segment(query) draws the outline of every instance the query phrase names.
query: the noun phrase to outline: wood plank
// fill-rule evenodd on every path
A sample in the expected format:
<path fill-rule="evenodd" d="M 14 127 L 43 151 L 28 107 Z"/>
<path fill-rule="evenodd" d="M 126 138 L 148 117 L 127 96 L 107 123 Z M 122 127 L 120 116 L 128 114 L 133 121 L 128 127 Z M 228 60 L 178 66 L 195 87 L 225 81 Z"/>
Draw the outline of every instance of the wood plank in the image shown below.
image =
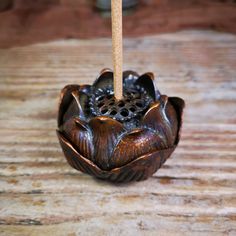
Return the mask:
<path fill-rule="evenodd" d="M 235 232 L 234 217 L 220 216 L 216 217 L 212 216 L 207 216 L 183 215 L 179 216 L 155 214 L 149 212 L 143 215 L 139 212 L 133 213 L 134 214 L 125 212 L 121 214 L 116 213 L 100 216 L 95 215 L 93 218 L 75 219 L 71 222 L 64 223 L 53 225 L 54 224 L 41 226 L 39 221 L 30 219 L 21 221 L 21 225 L 0 226 L 0 231 L 3 236 L 14 235 L 27 235 L 25 236 L 31 235 L 36 236 L 40 234 L 47 235 L 52 235 L 52 234 L 60 236 L 66 235 L 70 236 L 79 235 L 83 235 L 85 231 L 88 236 L 92 234 L 89 232 L 96 232 L 96 235 L 101 236 L 105 234 L 110 235 L 114 235 L 117 230 L 117 224 L 119 228 L 118 234 L 123 236 L 127 235 L 130 236 L 135 235 L 139 236 L 146 235 L 157 235 L 155 234 L 166 235 L 167 231 L 169 235 L 179 236 L 184 235 L 188 236 L 190 231 L 192 236 L 207 236 L 213 234 L 217 236 L 226 235 L 234 235 L 236 231 Z M 189 225 L 185 223 L 189 221 Z M 28 227 L 24 225 L 29 225 Z"/>
<path fill-rule="evenodd" d="M 29 195 L 13 194 L 1 195 L 0 200 L 5 202 L 8 207 L 7 209 L 3 207 L 5 212 L 0 219 L 1 224 L 20 224 L 21 221 L 25 221 L 28 219 L 37 220 L 43 225 L 60 223 L 64 222 L 73 221 L 73 219 L 98 217 L 104 215 L 123 214 L 121 213 L 128 212 L 134 215 L 137 211 L 142 215 L 146 215 L 153 212 L 165 216 L 169 215 L 178 216 L 180 211 L 185 215 L 206 216 L 211 216 L 222 217 L 227 216 L 233 220 L 236 216 L 236 212 L 234 208 L 236 201 L 236 197 L 232 195 L 215 197 L 211 195 L 209 196 L 203 194 L 199 196 L 197 195 L 177 196 L 173 194 L 167 195 L 157 194 L 153 193 L 149 194 L 135 193 L 123 195 L 123 193 L 115 193 L 105 195 L 100 193 L 88 193 L 90 192 L 82 193 L 77 192 L 66 194 L 62 193 L 56 194 L 34 194 L 33 196 Z M 32 217 L 35 211 L 37 212 L 37 217 Z M 117 208 L 115 212 L 113 207 L 115 204 Z M 22 212 L 22 208 L 27 209 L 27 211 Z M 94 199 L 94 201 L 88 201 L 88 199 Z"/>

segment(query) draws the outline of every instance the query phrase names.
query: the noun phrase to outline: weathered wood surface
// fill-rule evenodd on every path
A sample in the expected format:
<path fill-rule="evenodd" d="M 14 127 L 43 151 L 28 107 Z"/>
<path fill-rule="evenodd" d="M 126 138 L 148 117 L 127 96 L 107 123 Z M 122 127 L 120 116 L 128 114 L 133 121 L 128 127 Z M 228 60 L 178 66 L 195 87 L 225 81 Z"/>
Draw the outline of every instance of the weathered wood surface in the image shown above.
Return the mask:
<path fill-rule="evenodd" d="M 111 39 L 102 39 L 83 41 L 62 41 L 5 50 L 0 50 L 0 221 L 0 235 L 145 235 L 236 235 L 236 78 L 236 35 L 199 31 L 191 31 L 172 34 L 125 40 L 125 69 L 133 69 L 141 73 L 152 71 L 158 76 L 157 83 L 162 93 L 183 97 L 187 103 L 184 122 L 182 139 L 176 151 L 160 171 L 147 181 L 118 185 L 96 180 L 72 169 L 66 162 L 59 146 L 55 131 L 56 127 L 57 106 L 60 89 L 65 85 L 71 83 L 92 83 L 101 68 L 111 66 Z"/>

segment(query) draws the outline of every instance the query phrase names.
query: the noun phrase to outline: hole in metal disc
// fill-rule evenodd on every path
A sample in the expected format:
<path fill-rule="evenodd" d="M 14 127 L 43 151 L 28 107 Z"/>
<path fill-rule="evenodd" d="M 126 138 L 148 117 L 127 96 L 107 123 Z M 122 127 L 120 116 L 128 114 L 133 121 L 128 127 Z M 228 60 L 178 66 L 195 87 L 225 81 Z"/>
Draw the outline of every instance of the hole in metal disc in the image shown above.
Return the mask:
<path fill-rule="evenodd" d="M 122 101 L 121 100 L 118 104 L 119 107 L 121 107 L 125 106 L 125 103 Z"/>
<path fill-rule="evenodd" d="M 116 110 L 112 110 L 110 113 L 110 115 L 114 116 L 115 114 L 116 116 L 117 112 Z"/>
<path fill-rule="evenodd" d="M 136 108 L 135 107 L 131 107 L 128 109 L 132 112 L 135 112 L 136 110 Z"/>
<path fill-rule="evenodd" d="M 143 108 L 143 104 L 140 102 L 136 102 L 136 106 L 141 108 L 142 106 Z"/>
<path fill-rule="evenodd" d="M 120 113 L 123 117 L 127 117 L 129 114 L 128 110 L 126 109 L 122 109 Z"/>
<path fill-rule="evenodd" d="M 99 108 L 103 106 L 104 104 L 104 102 L 100 102 L 98 105 Z"/>
<path fill-rule="evenodd" d="M 102 115 L 103 114 L 107 113 L 108 109 L 106 108 L 105 108 L 101 110 Z"/>

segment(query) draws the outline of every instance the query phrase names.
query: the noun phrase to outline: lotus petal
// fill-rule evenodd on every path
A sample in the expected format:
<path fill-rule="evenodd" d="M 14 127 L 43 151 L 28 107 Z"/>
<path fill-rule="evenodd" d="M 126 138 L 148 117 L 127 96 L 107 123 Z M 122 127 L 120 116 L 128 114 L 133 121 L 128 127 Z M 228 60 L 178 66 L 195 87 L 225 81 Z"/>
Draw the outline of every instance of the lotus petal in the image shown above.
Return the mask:
<path fill-rule="evenodd" d="M 113 73 L 110 69 L 106 68 L 107 69 L 103 69 L 100 73 L 96 80 L 95 80 L 93 84 L 93 88 L 96 90 L 101 89 L 108 87 L 113 87 Z"/>
<path fill-rule="evenodd" d="M 178 133 L 176 141 L 176 145 L 179 141 L 181 133 L 182 123 L 183 110 L 185 106 L 185 104 L 184 100 L 178 97 L 170 97 L 169 100 L 171 104 L 172 104 L 175 109 L 177 114 L 177 118 L 179 126 L 178 129 Z"/>
<path fill-rule="evenodd" d="M 160 93 L 158 89 L 156 88 L 154 78 L 154 74 L 150 72 L 149 72 L 142 75 L 136 80 L 135 84 L 141 86 L 139 87 L 143 87 L 146 91 L 154 100 L 155 101 L 160 98 Z"/>
<path fill-rule="evenodd" d="M 168 101 L 168 97 L 164 95 L 161 95 L 160 100 L 154 103 L 149 109 L 144 116 L 142 120 L 142 125 L 153 129 L 164 137 L 165 137 L 168 147 L 169 147 L 173 146 L 176 140 L 178 128 L 178 123 L 177 116 L 176 112 L 174 108 Z"/>
<path fill-rule="evenodd" d="M 62 89 L 59 105 L 58 123 L 58 127 L 61 125 L 67 120 L 76 115 L 80 117 L 81 118 L 85 119 L 85 115 L 84 111 L 88 98 L 89 92 L 90 94 L 91 86 L 89 85 L 84 85 L 80 86 L 71 84 L 73 85 L 68 85 Z"/>
<path fill-rule="evenodd" d="M 65 156 L 68 162 L 72 167 L 85 173 L 89 174 L 93 176 L 106 178 L 108 174 L 104 172 L 91 161 L 83 156 L 78 152 L 77 151 L 64 135 L 59 131 L 57 129 L 57 133 L 59 141 Z"/>
<path fill-rule="evenodd" d="M 94 161 L 94 149 L 92 141 L 92 134 L 89 128 L 86 124 L 85 122 L 78 118 L 72 118 L 70 119 L 64 123 L 63 127 L 63 131 L 65 135 L 74 145 L 80 154 L 92 161 Z"/>
<path fill-rule="evenodd" d="M 120 167 L 124 165 L 145 154 L 153 152 L 158 150 L 165 149 L 167 148 L 167 144 L 165 143 L 165 139 L 159 135 L 155 132 L 154 132 L 149 129 L 139 129 L 137 128 L 126 134 L 121 138 L 113 152 L 112 156 L 110 160 L 110 164 L 111 168 Z"/>
<path fill-rule="evenodd" d="M 166 149 L 160 150 L 153 152 L 145 154 L 138 158 L 119 168 L 111 169 L 110 174 L 107 178 L 111 181 L 116 182 L 122 182 L 137 181 L 144 180 L 153 175 L 163 164 L 170 156 L 173 151 L 174 151 L 175 147 L 174 145 L 173 147 Z"/>
<path fill-rule="evenodd" d="M 91 119 L 89 123 L 90 126 L 93 133 L 93 139 L 95 154 L 94 152 L 95 163 L 103 170 L 108 170 L 110 169 L 109 162 L 112 152 L 115 146 L 118 141 L 119 137 L 125 130 L 122 124 L 119 122 L 111 118 L 104 116 L 99 116 L 101 117 L 96 117 Z"/>

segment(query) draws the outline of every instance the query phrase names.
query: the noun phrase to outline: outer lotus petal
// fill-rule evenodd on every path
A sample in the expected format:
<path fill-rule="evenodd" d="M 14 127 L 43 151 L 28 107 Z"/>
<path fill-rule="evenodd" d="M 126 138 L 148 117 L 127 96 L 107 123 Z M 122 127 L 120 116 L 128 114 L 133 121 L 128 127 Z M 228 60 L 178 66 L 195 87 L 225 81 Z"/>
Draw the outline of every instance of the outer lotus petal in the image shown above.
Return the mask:
<path fill-rule="evenodd" d="M 103 171 L 98 167 L 91 161 L 86 158 L 79 153 L 77 151 L 73 146 L 61 132 L 57 131 L 57 133 L 60 143 L 61 146 L 65 156 L 69 164 L 74 168 L 83 172 L 99 178 L 108 178 L 109 174 L 109 173 Z"/>
<path fill-rule="evenodd" d="M 92 134 L 89 128 L 86 124 L 86 123 L 81 120 L 78 118 L 72 118 L 70 119 L 64 123 L 63 128 L 63 132 L 68 139 L 76 148 L 81 155 L 92 161 L 94 161 L 93 156 L 94 150 L 92 140 Z"/>
<path fill-rule="evenodd" d="M 120 167 L 132 161 L 145 154 L 153 152 L 158 150 L 165 149 L 167 148 L 167 144 L 163 142 L 164 138 L 159 135 L 155 132 L 154 132 L 149 129 L 136 129 L 124 135 L 118 143 L 114 151 L 110 160 L 110 164 L 111 168 Z"/>
<path fill-rule="evenodd" d="M 142 75 L 136 80 L 135 84 L 139 85 L 144 88 L 147 92 L 154 100 L 155 101 L 160 98 L 160 93 L 158 89 L 156 87 L 154 79 L 154 74 L 152 72 L 148 72 Z"/>
<path fill-rule="evenodd" d="M 67 85 L 67 86 L 63 88 L 61 92 L 59 105 L 58 122 L 58 127 L 63 124 L 66 120 L 70 119 L 72 116 L 77 115 L 81 117 L 81 118 L 85 118 L 84 110 L 88 97 L 89 92 L 90 94 L 91 86 L 89 85 L 81 85 L 83 86 L 75 85 Z"/>
<path fill-rule="evenodd" d="M 93 84 L 94 89 L 96 90 L 100 88 L 101 89 L 109 86 L 113 87 L 113 74 L 112 70 L 111 70 L 107 68 L 106 68 L 102 70 L 97 78 Z"/>
<path fill-rule="evenodd" d="M 122 124 L 119 122 L 111 118 L 104 116 L 99 116 L 101 117 L 96 117 L 91 119 L 89 123 L 90 126 L 93 133 L 93 139 L 95 154 L 94 152 L 95 163 L 103 170 L 108 170 L 110 169 L 109 162 L 112 152 L 115 146 L 118 141 L 119 137 L 125 130 Z"/>
<path fill-rule="evenodd" d="M 123 166 L 119 168 L 112 169 L 109 174 L 111 174 L 107 177 L 108 176 L 104 177 L 107 178 L 111 181 L 117 182 L 121 182 L 138 181 L 146 179 L 154 174 L 163 164 L 170 156 L 173 151 L 174 151 L 175 147 L 174 145 L 172 148 L 165 149 L 156 151 L 151 153 L 148 153 L 143 155 Z"/>
<path fill-rule="evenodd" d="M 176 144 L 178 144 L 180 137 L 181 133 L 182 123 L 183 110 L 185 106 L 185 104 L 184 100 L 178 97 L 170 97 L 169 100 L 171 104 L 172 104 L 175 109 L 177 114 L 178 124 L 179 124 L 178 129 L 178 133 L 176 141 Z"/>
<path fill-rule="evenodd" d="M 149 109 L 144 116 L 142 120 L 142 125 L 153 129 L 159 133 L 164 137 L 165 137 L 168 147 L 169 147 L 173 146 L 176 140 L 178 128 L 178 121 L 176 112 L 172 105 L 168 102 L 168 97 L 164 95 L 161 95 L 160 100 L 153 104 Z"/>

